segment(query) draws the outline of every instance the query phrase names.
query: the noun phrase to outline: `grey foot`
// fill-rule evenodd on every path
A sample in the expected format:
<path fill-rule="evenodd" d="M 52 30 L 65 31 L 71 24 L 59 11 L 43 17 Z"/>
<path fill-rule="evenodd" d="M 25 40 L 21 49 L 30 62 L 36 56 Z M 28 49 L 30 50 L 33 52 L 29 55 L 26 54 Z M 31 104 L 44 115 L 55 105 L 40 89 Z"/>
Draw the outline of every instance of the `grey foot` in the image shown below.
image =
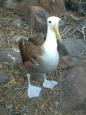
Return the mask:
<path fill-rule="evenodd" d="M 35 97 L 39 97 L 40 93 L 42 89 L 39 87 L 29 84 L 28 89 L 28 96 L 31 98 Z"/>
<path fill-rule="evenodd" d="M 28 91 L 27 91 L 29 98 L 38 97 L 39 97 L 40 93 L 42 89 L 41 88 L 30 84 L 30 74 L 27 74 L 29 84 L 28 85 Z"/>
<path fill-rule="evenodd" d="M 43 83 L 43 87 L 45 88 L 49 88 L 52 89 L 59 83 L 53 80 L 48 80 L 45 78 Z"/>

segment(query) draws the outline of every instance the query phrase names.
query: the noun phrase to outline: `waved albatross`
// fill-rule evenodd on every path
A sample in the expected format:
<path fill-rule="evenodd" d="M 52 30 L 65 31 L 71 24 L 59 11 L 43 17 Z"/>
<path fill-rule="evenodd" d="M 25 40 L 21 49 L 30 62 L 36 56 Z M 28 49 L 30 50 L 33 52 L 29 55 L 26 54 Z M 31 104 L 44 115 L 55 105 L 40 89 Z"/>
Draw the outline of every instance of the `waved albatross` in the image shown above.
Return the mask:
<path fill-rule="evenodd" d="M 52 80 L 50 81 L 46 80 L 45 74 L 48 73 L 53 72 L 57 67 L 59 63 L 59 54 L 57 48 L 57 39 L 61 42 L 62 40 L 59 32 L 59 28 L 60 18 L 58 17 L 52 16 L 47 19 L 47 30 L 46 39 L 42 45 L 39 45 L 39 46 L 31 42 L 24 38 L 21 38 L 19 41 L 19 47 L 23 63 L 25 67 L 25 68 L 29 74 L 30 75 L 26 75 L 28 76 L 28 80 L 30 80 L 31 79 L 29 78 L 34 76 L 36 79 L 36 77 L 45 79 L 45 80 L 47 84 L 47 88 L 51 88 L 51 85 L 53 85 L 53 87 L 58 83 Z M 34 93 L 38 92 L 36 91 L 40 92 L 42 88 L 36 87 L 32 85 L 30 85 L 30 81 L 29 81 L 28 92 L 28 96 L 30 97 L 34 97 L 39 95 Z M 45 88 L 45 83 L 43 85 Z M 32 94 L 29 93 L 33 92 L 32 93 Z M 31 87 L 31 86 L 32 86 L 32 90 Z"/>

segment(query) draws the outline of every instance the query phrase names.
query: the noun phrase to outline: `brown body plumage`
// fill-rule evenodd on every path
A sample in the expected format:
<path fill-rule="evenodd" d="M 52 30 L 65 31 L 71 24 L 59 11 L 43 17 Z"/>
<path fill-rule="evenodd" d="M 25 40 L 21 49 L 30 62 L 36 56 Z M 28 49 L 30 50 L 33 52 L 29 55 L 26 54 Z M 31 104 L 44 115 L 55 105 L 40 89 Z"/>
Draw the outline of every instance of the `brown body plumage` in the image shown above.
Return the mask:
<path fill-rule="evenodd" d="M 32 68 L 36 68 L 38 65 L 38 61 L 37 63 L 39 56 L 40 58 L 40 56 L 42 52 L 42 48 L 39 46 L 38 46 L 31 42 L 27 40 L 22 38 L 21 40 L 20 38 L 19 44 L 19 48 L 20 50 L 23 63 L 24 64 L 27 69 L 28 67 L 28 70 Z"/>

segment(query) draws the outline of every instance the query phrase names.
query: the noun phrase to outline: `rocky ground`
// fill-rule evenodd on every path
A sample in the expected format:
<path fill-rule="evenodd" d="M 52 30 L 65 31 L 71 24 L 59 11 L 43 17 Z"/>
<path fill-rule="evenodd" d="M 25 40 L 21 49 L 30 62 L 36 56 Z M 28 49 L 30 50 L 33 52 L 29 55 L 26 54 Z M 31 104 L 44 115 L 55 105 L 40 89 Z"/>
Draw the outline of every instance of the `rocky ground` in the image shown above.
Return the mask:
<path fill-rule="evenodd" d="M 32 32 L 32 30 L 28 25 L 21 21 L 19 17 L 11 12 L 1 8 L 0 11 L 0 115 L 51 115 L 85 115 L 86 113 L 86 62 L 86 40 L 85 33 L 86 27 L 83 32 L 82 27 L 86 25 L 86 23 L 84 19 L 83 23 L 78 22 L 73 19 L 69 21 L 68 18 L 64 20 L 68 23 L 66 23 L 65 28 L 63 28 L 62 37 L 67 39 L 64 39 L 63 43 L 67 49 L 70 55 L 70 57 L 72 56 L 75 58 L 71 58 L 70 61 L 73 60 L 73 62 L 77 64 L 71 67 L 71 68 L 63 66 L 63 64 L 60 66 L 58 68 L 53 74 L 52 77 L 50 74 L 50 78 L 55 80 L 58 81 L 58 84 L 53 90 L 43 89 L 40 96 L 37 98 L 30 99 L 27 95 L 27 85 L 28 85 L 26 76 L 24 72 L 17 66 L 20 65 L 16 62 L 19 60 L 12 59 L 10 54 L 15 55 L 13 48 L 18 48 L 18 44 L 17 39 L 20 36 L 30 37 L 35 35 L 36 34 Z"/>

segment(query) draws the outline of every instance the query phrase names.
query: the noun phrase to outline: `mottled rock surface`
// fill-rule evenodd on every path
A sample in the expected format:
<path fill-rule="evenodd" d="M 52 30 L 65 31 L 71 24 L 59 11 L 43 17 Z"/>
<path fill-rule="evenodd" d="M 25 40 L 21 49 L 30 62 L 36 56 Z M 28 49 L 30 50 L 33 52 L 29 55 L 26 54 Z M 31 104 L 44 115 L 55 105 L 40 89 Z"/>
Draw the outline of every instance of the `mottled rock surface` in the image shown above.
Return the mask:
<path fill-rule="evenodd" d="M 49 13 L 43 8 L 39 6 L 30 6 L 24 7 L 26 6 L 21 6 L 17 8 L 15 12 L 17 13 L 15 14 L 21 15 L 24 20 L 38 33 L 42 35 L 46 33 L 47 29 L 47 19 L 49 15 Z"/>
<path fill-rule="evenodd" d="M 60 0 L 34 0 L 36 1 L 32 0 L 24 0 L 19 2 L 16 0 L 15 1 L 11 0 L 7 0 L 6 3 L 5 2 L 7 8 L 11 8 L 13 12 L 20 16 L 22 16 L 21 19 L 25 20 L 28 24 L 29 25 L 38 33 L 42 35 L 39 36 L 43 37 L 47 30 L 46 23 L 46 21 L 50 14 L 51 15 L 58 15 L 60 17 L 62 14 L 63 16 L 64 8 L 64 4 L 63 0 L 58 1 Z"/>
<path fill-rule="evenodd" d="M 80 39 L 75 39 L 68 38 L 64 39 L 64 43 L 63 41 L 64 46 L 68 52 L 71 56 L 76 56 L 80 54 L 80 52 L 82 52 L 85 48 L 86 50 L 86 42 Z"/>
<path fill-rule="evenodd" d="M 86 102 L 86 65 L 82 66 L 77 66 L 73 68 L 68 70 L 67 72 L 67 69 L 64 73 L 63 71 L 62 79 L 61 83 L 62 93 L 60 96 L 60 103 L 64 111 L 71 111 L 79 109 L 84 107 L 84 106 Z"/>
<path fill-rule="evenodd" d="M 19 50 L 15 48 L 11 49 L 7 49 L 1 52 L 0 53 L 0 61 L 5 62 L 6 62 L 10 65 L 13 66 L 19 63 L 22 63 L 21 56 Z"/>
<path fill-rule="evenodd" d="M 25 9 L 21 11 L 23 12 L 23 11 L 27 9 L 28 11 L 28 6 L 40 6 L 50 13 L 52 15 L 57 15 L 61 16 L 64 11 L 64 1 L 62 0 L 18 0 L 20 1 L 16 0 L 6 0 L 6 1 L 4 6 L 8 8 L 11 8 L 16 10 L 16 8 L 22 9 L 20 8 L 24 9 L 23 8 Z"/>

